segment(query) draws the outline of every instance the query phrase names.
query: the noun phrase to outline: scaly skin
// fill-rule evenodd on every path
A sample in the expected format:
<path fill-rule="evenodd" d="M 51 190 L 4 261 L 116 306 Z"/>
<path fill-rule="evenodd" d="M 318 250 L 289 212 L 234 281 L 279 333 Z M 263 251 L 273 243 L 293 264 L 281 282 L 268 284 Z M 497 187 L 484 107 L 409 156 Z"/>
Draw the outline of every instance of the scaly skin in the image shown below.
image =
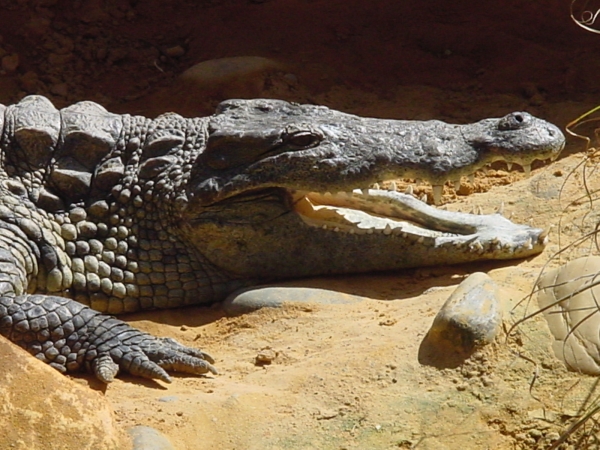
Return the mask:
<path fill-rule="evenodd" d="M 526 113 L 512 113 L 500 119 L 488 119 L 469 125 L 450 125 L 439 121 L 417 122 L 361 118 L 321 107 L 270 100 L 233 100 L 222 103 L 213 117 L 188 119 L 169 113 L 156 119 L 112 114 L 96 104 L 85 101 L 59 111 L 44 97 L 30 96 L 0 113 L 0 268 L 0 333 L 63 372 L 87 368 L 107 383 L 120 371 L 169 381 L 166 369 L 196 374 L 215 372 L 210 356 L 167 339 L 157 339 L 103 313 L 111 314 L 218 301 L 241 287 L 277 279 L 335 273 L 351 273 L 530 256 L 542 250 L 547 237 L 539 230 L 512 223 L 499 215 L 481 216 L 440 211 L 404 194 L 367 188 L 377 181 L 406 177 L 428 179 L 436 192 L 445 180 L 456 180 L 497 159 L 528 165 L 535 159 L 556 158 L 565 141 L 559 129 Z"/>

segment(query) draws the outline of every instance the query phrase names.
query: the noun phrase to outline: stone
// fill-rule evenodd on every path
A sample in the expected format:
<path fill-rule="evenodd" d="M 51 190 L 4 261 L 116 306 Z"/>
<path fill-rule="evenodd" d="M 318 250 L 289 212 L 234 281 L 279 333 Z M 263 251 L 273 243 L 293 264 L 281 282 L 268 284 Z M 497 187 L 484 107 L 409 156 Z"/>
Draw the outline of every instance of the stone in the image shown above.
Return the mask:
<path fill-rule="evenodd" d="M 552 346 L 555 354 L 570 370 L 596 376 L 600 374 L 600 314 L 591 312 L 598 311 L 598 299 L 600 295 L 600 288 L 597 284 L 600 271 L 600 257 L 596 256 L 577 258 L 558 268 L 545 272 L 538 281 L 539 290 L 537 300 L 554 338 Z"/>
<path fill-rule="evenodd" d="M 210 91 L 219 93 L 220 98 L 248 98 L 258 96 L 262 92 L 266 75 L 281 69 L 281 64 L 274 60 L 262 57 L 252 56 L 238 56 L 204 61 L 193 66 L 182 73 L 180 77 L 181 82 L 196 90 L 204 92 Z"/>
<path fill-rule="evenodd" d="M 273 74 L 287 72 L 283 64 L 273 59 L 255 56 L 237 56 L 203 61 L 185 70 L 171 86 L 155 94 L 153 102 L 158 105 L 168 105 L 160 110 L 171 109 L 185 116 L 196 116 L 203 115 L 202 103 L 198 99 L 258 98 L 266 96 L 265 87 Z"/>
<path fill-rule="evenodd" d="M 494 281 L 487 275 L 481 272 L 477 272 L 472 274 L 461 283 L 444 304 L 436 316 L 426 338 L 430 346 L 437 348 L 441 351 L 453 351 L 457 353 L 468 354 L 472 353 L 474 349 L 493 342 L 500 328 L 502 321 L 502 310 L 498 295 L 498 288 Z"/>
<path fill-rule="evenodd" d="M 306 287 L 278 286 L 262 286 L 264 287 L 251 288 L 238 291 L 229 296 L 223 303 L 222 306 L 228 316 L 236 316 L 251 312 L 265 307 L 278 308 L 287 303 L 328 304 L 342 304 L 355 303 L 364 300 L 363 297 L 325 289 Z"/>

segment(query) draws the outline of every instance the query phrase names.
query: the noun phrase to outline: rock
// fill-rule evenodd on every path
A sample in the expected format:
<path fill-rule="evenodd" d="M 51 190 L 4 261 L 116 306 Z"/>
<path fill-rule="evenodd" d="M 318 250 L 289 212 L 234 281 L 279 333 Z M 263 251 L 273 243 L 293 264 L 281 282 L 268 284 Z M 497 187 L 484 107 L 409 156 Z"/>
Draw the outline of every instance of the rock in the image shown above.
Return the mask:
<path fill-rule="evenodd" d="M 195 65 L 183 72 L 180 77 L 181 82 L 189 88 L 201 93 L 224 98 L 248 98 L 259 97 L 264 88 L 265 77 L 270 73 L 279 70 L 282 66 L 277 62 L 267 58 L 252 56 L 244 56 L 217 59 L 205 61 Z"/>
<path fill-rule="evenodd" d="M 340 304 L 353 303 L 364 300 L 363 297 L 325 289 L 305 287 L 263 286 L 264 287 L 251 288 L 235 292 L 226 299 L 222 305 L 227 315 L 231 316 L 235 316 L 251 312 L 266 307 L 276 308 L 280 307 L 285 303 L 330 304 Z"/>
<path fill-rule="evenodd" d="M 598 299 L 600 295 L 600 286 L 597 286 L 600 269 L 600 256 L 591 256 L 576 259 L 556 269 L 544 273 L 538 282 L 538 302 L 555 340 L 552 346 L 556 357 L 564 362 L 569 369 L 591 375 L 600 375 L 600 315 L 598 309 Z"/>
<path fill-rule="evenodd" d="M 472 274 L 460 284 L 444 304 L 436 316 L 426 338 L 430 345 L 445 351 L 450 350 L 458 353 L 469 354 L 476 348 L 491 343 L 495 338 L 502 322 L 502 309 L 498 297 L 497 286 L 489 276 L 480 272 Z"/>
<path fill-rule="evenodd" d="M 200 100 L 214 99 L 219 101 L 232 98 L 256 98 L 263 97 L 267 81 L 270 75 L 280 70 L 283 65 L 271 59 L 253 56 L 242 56 L 205 61 L 191 67 L 182 73 L 173 86 L 161 92 L 156 95 L 158 104 L 171 105 L 166 109 L 171 109 L 181 114 L 190 116 L 199 115 L 201 106 Z"/>
<path fill-rule="evenodd" d="M 102 394 L 87 387 L 79 385 L 0 336 L 0 425 L 1 447 L 15 449 L 126 449 L 130 448 L 129 438 L 116 427 L 111 406 Z"/>
<path fill-rule="evenodd" d="M 133 441 L 133 450 L 175 450 L 170 441 L 160 432 L 153 428 L 145 426 L 136 426 L 129 429 L 128 432 Z"/>

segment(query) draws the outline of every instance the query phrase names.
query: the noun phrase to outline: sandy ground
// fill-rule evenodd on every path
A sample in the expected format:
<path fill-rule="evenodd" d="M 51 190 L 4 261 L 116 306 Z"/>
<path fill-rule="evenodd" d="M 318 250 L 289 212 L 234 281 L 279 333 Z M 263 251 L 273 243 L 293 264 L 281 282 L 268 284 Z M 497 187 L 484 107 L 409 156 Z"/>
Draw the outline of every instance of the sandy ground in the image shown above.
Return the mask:
<path fill-rule="evenodd" d="M 514 221 L 552 228 L 551 243 L 543 254 L 529 260 L 413 270 L 397 273 L 300 281 L 293 284 L 316 286 L 361 297 L 362 301 L 343 305 L 292 305 L 227 319 L 217 305 L 125 316 L 131 324 L 159 336 L 169 336 L 213 354 L 221 375 L 208 377 L 176 377 L 170 386 L 123 376 L 106 388 L 87 376 L 71 378 L 104 394 L 112 403 L 121 426 L 148 425 L 166 434 L 177 450 L 208 449 L 547 449 L 585 405 L 595 379 L 567 372 L 550 352 L 551 338 L 543 318 L 535 317 L 461 364 L 428 354 L 421 344 L 435 314 L 462 278 L 475 271 L 485 271 L 500 285 L 506 309 L 505 329 L 536 306 L 526 300 L 543 265 L 557 266 L 555 252 L 593 227 L 599 218 L 584 196 L 582 164 L 584 144 L 571 139 L 561 159 L 550 166 L 537 164 L 527 180 L 517 166 L 512 173 L 502 163 L 477 174 L 474 184 L 464 180 L 458 195 L 448 186 L 443 199 L 449 209 L 495 211 L 502 202 Z M 597 104 L 597 38 L 574 27 L 562 2 L 505 2 L 501 5 L 435 1 L 420 4 L 380 0 L 368 2 L 310 0 L 252 1 L 148 1 L 84 0 L 65 7 L 61 0 L 0 1 L 0 102 L 11 103 L 32 92 L 47 95 L 60 107 L 85 98 L 99 101 L 113 111 L 152 115 L 171 110 L 189 115 L 208 114 L 223 98 L 264 96 L 320 104 L 364 116 L 416 119 L 436 118 L 461 123 L 523 109 L 562 126 Z M 280 70 L 245 73 L 249 83 L 185 86 L 177 76 L 197 62 L 232 56 L 263 56 L 281 64 Z M 568 253 L 563 259 L 591 252 L 589 244 Z M 256 364 L 256 357 L 265 354 L 273 360 L 269 365 Z M 414 191 L 430 194 L 431 188 L 423 184 Z M 592 187 L 599 184 L 592 175 L 586 180 Z"/>

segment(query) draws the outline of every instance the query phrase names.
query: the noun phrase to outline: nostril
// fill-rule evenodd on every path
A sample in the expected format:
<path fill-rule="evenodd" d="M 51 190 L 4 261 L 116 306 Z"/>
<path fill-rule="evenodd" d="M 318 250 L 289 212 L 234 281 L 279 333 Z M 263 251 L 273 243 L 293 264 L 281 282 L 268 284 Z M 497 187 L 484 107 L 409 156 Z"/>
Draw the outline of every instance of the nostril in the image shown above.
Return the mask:
<path fill-rule="evenodd" d="M 556 134 L 554 130 L 550 129 L 549 128 L 548 133 L 551 137 L 554 137 L 555 135 Z"/>

